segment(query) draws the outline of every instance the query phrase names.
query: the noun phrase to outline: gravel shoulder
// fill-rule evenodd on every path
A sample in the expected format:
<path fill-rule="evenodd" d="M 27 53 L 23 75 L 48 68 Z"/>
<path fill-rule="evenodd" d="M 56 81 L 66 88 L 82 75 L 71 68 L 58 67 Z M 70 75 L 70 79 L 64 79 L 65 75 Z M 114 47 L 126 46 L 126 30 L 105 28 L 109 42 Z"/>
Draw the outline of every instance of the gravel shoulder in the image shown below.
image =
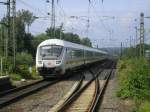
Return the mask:
<path fill-rule="evenodd" d="M 114 76 L 111 76 L 111 78 L 106 89 L 105 93 L 103 97 L 103 100 L 100 107 L 99 106 L 98 112 L 131 112 L 132 110 L 133 105 L 134 105 L 132 101 L 128 99 L 124 100 L 121 99 L 116 96 L 116 92 L 118 89 L 117 79 L 116 74 L 116 69 L 115 72 Z"/>
<path fill-rule="evenodd" d="M 36 80 L 29 80 L 17 81 L 13 81 L 12 84 L 13 86 L 18 87 L 25 86 L 36 82 L 40 80 L 40 79 Z"/>

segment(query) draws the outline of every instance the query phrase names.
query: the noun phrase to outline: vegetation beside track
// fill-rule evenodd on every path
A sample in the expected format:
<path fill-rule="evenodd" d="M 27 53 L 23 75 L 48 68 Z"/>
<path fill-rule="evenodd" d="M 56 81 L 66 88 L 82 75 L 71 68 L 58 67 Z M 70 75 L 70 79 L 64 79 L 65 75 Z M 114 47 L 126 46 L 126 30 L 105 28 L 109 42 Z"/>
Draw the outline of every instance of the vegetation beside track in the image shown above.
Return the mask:
<path fill-rule="evenodd" d="M 7 58 L 9 59 L 7 60 L 4 59 L 4 63 L 5 63 L 4 67 L 4 71 L 6 71 L 1 75 L 8 75 L 12 81 L 18 81 L 22 79 L 39 79 L 40 77 L 36 72 L 36 70 L 33 62 L 32 55 L 26 52 L 20 52 L 22 53 L 17 53 L 16 58 L 16 65 L 14 69 L 12 62 L 13 64 L 11 57 Z M 7 68 L 9 69 L 6 69 Z"/>
<path fill-rule="evenodd" d="M 119 60 L 118 63 L 117 68 L 118 66 L 118 78 L 119 90 L 117 92 L 117 96 L 124 99 L 127 98 L 131 98 L 135 103 L 135 107 L 134 111 L 139 112 L 150 112 L 150 60 L 146 59 L 139 59 L 135 58 L 125 59 L 126 58 Z"/>

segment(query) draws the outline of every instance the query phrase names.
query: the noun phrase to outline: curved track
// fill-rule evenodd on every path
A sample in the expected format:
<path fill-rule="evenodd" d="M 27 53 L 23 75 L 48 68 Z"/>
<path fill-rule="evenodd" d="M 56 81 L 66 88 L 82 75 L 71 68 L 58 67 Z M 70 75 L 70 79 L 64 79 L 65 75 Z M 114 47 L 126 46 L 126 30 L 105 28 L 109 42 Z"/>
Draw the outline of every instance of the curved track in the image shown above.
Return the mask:
<path fill-rule="evenodd" d="M 100 69 L 97 73 L 95 73 L 91 70 L 89 68 L 89 72 L 93 75 L 93 78 L 87 82 L 82 84 L 81 88 L 77 89 L 79 90 L 77 91 L 64 102 L 63 105 L 61 105 L 57 111 L 60 112 L 64 112 L 62 111 L 69 112 L 78 112 L 76 111 L 85 112 L 94 112 L 99 101 L 100 100 L 101 100 L 103 94 L 109 79 L 111 75 L 113 70 L 112 69 L 106 73 L 105 74 L 105 81 L 102 87 L 100 87 L 100 83 L 98 77 L 100 75 L 103 73 L 104 73 L 104 69 Z M 103 67 L 105 68 L 109 68 L 114 66 L 114 63 L 111 61 L 109 61 L 105 63 L 104 62 Z"/>

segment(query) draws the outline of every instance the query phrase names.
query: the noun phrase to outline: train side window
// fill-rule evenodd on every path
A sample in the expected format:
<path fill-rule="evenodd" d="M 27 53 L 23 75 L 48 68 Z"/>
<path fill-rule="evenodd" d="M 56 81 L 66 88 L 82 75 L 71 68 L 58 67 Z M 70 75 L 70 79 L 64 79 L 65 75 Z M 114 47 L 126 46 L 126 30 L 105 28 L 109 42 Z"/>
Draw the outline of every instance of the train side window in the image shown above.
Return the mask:
<path fill-rule="evenodd" d="M 76 50 L 76 55 L 75 53 L 76 57 L 80 58 L 83 57 L 83 53 L 82 50 Z"/>
<path fill-rule="evenodd" d="M 93 53 L 91 51 L 87 51 L 87 56 L 88 58 L 93 56 Z"/>
<path fill-rule="evenodd" d="M 87 51 L 84 51 L 85 58 L 87 58 Z"/>
<path fill-rule="evenodd" d="M 73 58 L 72 57 L 72 50 L 68 48 L 65 50 L 67 50 L 66 53 L 67 56 L 65 56 L 69 59 Z"/>
<path fill-rule="evenodd" d="M 83 56 L 83 51 L 82 50 L 78 50 L 74 49 L 73 51 L 72 49 L 72 58 L 82 58 Z"/>

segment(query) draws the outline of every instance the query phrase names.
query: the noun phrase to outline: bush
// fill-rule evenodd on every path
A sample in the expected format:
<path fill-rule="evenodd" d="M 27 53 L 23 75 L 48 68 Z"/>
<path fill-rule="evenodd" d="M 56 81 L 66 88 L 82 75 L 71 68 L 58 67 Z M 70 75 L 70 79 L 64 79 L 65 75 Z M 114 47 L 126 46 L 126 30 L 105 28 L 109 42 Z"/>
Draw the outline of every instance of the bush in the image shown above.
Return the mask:
<path fill-rule="evenodd" d="M 20 81 L 23 77 L 22 76 L 18 74 L 13 73 L 9 75 L 11 80 Z"/>
<path fill-rule="evenodd" d="M 19 74 L 20 76 L 21 77 L 27 79 L 32 79 L 32 77 L 30 73 L 29 72 L 29 66 L 31 66 L 33 62 L 32 63 L 32 58 L 31 54 L 29 54 L 26 52 L 20 52 L 22 53 L 17 53 L 16 58 L 16 64 L 15 73 Z"/>
<path fill-rule="evenodd" d="M 118 73 L 119 89 L 118 93 L 117 91 L 117 96 L 121 97 L 122 98 L 130 97 L 132 98 L 141 100 L 146 99 L 150 99 L 150 65 L 149 61 L 142 59 L 130 59 L 128 60 L 121 60 L 123 61 L 119 62 L 118 67 L 119 68 Z"/>
<path fill-rule="evenodd" d="M 12 72 L 13 70 L 13 62 L 12 57 L 8 57 L 7 60 L 4 56 L 3 59 L 3 71 Z"/>
<path fill-rule="evenodd" d="M 30 73 L 29 74 L 28 66 L 26 65 L 19 65 L 18 67 L 17 65 L 16 72 L 18 75 L 19 73 L 21 77 L 27 79 L 32 79 L 32 77 Z"/>
<path fill-rule="evenodd" d="M 27 79 L 38 79 L 40 78 L 39 75 L 37 75 L 35 67 L 36 66 L 32 67 L 32 73 L 29 72 L 29 67 L 32 66 L 33 63 L 32 56 L 26 52 L 21 52 L 23 53 L 17 53 L 16 58 L 16 66 L 17 67 L 13 68 L 13 64 L 12 64 L 13 62 L 12 57 L 8 57 L 7 61 L 5 58 L 3 58 L 4 68 L 6 68 L 4 71 L 4 72 L 7 71 L 7 74 L 4 75 L 9 75 L 12 80 L 21 80 L 22 78 Z"/>
<path fill-rule="evenodd" d="M 19 65 L 28 65 L 28 66 L 32 64 L 33 63 L 32 56 L 33 55 L 26 53 L 28 52 L 20 52 L 22 53 L 17 53 L 16 58 L 16 64 Z"/>
<path fill-rule="evenodd" d="M 36 71 L 36 67 L 34 65 L 32 68 L 32 75 L 31 73 L 32 77 L 32 78 L 36 79 L 40 79 L 41 78 Z"/>

